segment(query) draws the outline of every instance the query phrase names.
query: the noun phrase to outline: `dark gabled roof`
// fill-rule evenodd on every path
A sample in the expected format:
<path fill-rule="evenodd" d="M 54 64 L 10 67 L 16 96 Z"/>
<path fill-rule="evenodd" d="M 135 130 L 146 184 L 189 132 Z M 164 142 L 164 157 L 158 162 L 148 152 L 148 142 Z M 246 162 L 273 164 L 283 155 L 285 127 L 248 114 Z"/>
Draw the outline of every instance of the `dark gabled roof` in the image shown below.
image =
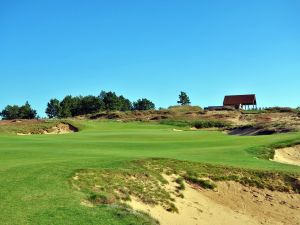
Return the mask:
<path fill-rule="evenodd" d="M 224 104 L 225 106 L 228 105 L 255 105 L 256 103 L 256 96 L 253 94 L 249 94 L 251 95 L 239 95 L 225 96 L 224 100 Z"/>

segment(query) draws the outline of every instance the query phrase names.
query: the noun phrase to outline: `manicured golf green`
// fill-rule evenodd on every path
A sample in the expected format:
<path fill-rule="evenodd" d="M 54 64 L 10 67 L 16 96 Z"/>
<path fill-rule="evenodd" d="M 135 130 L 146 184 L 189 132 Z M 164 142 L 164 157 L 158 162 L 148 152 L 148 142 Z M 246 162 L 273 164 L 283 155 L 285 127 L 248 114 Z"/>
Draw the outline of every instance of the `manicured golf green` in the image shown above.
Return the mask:
<path fill-rule="evenodd" d="M 142 223 L 137 216 L 126 213 L 120 213 L 116 208 L 105 206 L 90 208 L 80 205 L 80 201 L 84 198 L 83 194 L 71 188 L 69 180 L 77 169 L 88 168 L 120 168 L 128 161 L 136 159 L 154 157 L 178 159 L 256 169 L 288 171 L 300 174 L 300 167 L 285 165 L 266 160 L 260 159 L 249 153 L 248 149 L 252 147 L 252 151 L 261 146 L 267 146 L 281 141 L 300 139 L 300 133 L 295 133 L 265 136 L 247 137 L 230 136 L 216 131 L 193 131 L 175 132 L 171 126 L 135 122 L 131 123 L 113 122 L 83 121 L 76 123 L 82 128 L 80 132 L 71 134 L 59 135 L 43 135 L 21 136 L 0 134 L 0 225 L 66 225 L 70 224 L 89 225 L 138 224 Z"/>

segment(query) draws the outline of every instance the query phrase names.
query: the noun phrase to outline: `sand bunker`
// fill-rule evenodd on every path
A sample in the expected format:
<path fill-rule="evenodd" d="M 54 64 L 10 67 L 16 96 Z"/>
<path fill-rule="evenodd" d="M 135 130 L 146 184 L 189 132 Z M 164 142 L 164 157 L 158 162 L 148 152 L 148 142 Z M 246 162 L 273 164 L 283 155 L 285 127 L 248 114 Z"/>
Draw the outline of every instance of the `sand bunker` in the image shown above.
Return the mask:
<path fill-rule="evenodd" d="M 60 123 L 55 126 L 51 128 L 46 130 L 42 130 L 36 133 L 18 133 L 16 134 L 22 136 L 26 135 L 43 134 L 51 135 L 52 134 L 65 134 L 69 133 L 78 132 L 78 129 L 70 124 L 66 123 Z"/>
<path fill-rule="evenodd" d="M 33 135 L 31 133 L 17 133 L 18 136 L 22 136 Z"/>
<path fill-rule="evenodd" d="M 135 198 L 128 203 L 133 209 L 142 211 L 147 213 L 159 221 L 161 225 L 180 225 L 184 224 L 193 225 L 203 224 L 222 225 L 235 225 L 246 224 L 250 225 L 267 224 L 284 224 L 295 225 L 300 224 L 300 211 L 299 206 L 300 198 L 300 194 L 293 194 L 274 192 L 252 188 L 245 187 L 238 183 L 234 182 L 222 182 L 218 183 L 218 187 L 216 191 L 200 189 L 189 184 L 185 184 L 186 188 L 183 192 L 184 198 L 177 197 L 174 193 L 177 185 L 174 181 L 174 177 L 165 177 L 169 182 L 166 188 L 175 200 L 175 204 L 179 211 L 178 213 L 174 213 L 168 212 L 160 206 L 152 206 L 142 203 Z"/>
<path fill-rule="evenodd" d="M 61 123 L 59 124 L 51 129 L 52 130 L 47 131 L 44 131 L 44 134 L 63 134 L 77 132 L 78 130 L 78 129 L 71 125 L 66 123 Z"/>
<path fill-rule="evenodd" d="M 275 153 L 273 161 L 274 161 L 287 164 L 295 165 L 300 166 L 300 145 L 296 145 L 298 146 L 289 147 L 275 150 Z"/>

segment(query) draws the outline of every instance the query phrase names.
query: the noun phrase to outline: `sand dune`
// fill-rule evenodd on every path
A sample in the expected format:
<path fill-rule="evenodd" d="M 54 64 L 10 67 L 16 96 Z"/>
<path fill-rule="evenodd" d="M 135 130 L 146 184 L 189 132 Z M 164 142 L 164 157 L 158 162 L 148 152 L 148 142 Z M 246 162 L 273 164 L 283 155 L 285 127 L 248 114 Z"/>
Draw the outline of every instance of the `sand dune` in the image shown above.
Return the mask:
<path fill-rule="evenodd" d="M 152 206 L 144 204 L 134 198 L 129 204 L 136 210 L 146 212 L 159 221 L 161 225 L 207 225 L 241 225 L 239 224 L 252 225 L 264 224 L 273 225 L 278 224 L 300 225 L 300 211 L 299 206 L 300 198 L 300 194 L 293 194 L 274 192 L 252 188 L 245 187 L 238 183 L 234 182 L 220 182 L 216 191 L 200 189 L 187 183 L 186 188 L 183 192 L 185 198 L 180 198 L 172 194 L 172 196 L 175 200 L 175 204 L 180 213 L 174 213 L 168 212 L 160 206 Z M 173 183 L 174 177 L 166 177 L 170 184 L 165 187 L 173 194 L 177 184 Z"/>

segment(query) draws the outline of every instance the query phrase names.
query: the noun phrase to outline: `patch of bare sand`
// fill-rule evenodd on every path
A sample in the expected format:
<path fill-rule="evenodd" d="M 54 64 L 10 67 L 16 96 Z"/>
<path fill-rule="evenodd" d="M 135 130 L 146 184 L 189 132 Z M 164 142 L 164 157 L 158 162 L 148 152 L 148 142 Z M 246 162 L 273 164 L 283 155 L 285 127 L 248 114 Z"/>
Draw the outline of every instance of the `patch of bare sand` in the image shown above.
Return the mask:
<path fill-rule="evenodd" d="M 61 123 L 51 129 L 50 131 L 44 131 L 44 134 L 64 134 L 71 133 L 75 132 L 75 128 L 69 124 Z"/>
<path fill-rule="evenodd" d="M 17 133 L 18 136 L 26 136 L 31 135 L 31 133 Z"/>
<path fill-rule="evenodd" d="M 177 129 L 173 129 L 173 131 L 178 132 L 182 132 L 184 130 Z"/>
<path fill-rule="evenodd" d="M 201 190 L 202 194 L 206 196 L 211 200 L 228 208 L 239 214 L 246 215 L 257 221 L 257 224 L 267 224 L 269 225 L 274 224 L 278 224 L 300 225 L 300 194 L 285 193 L 263 189 L 253 188 L 246 187 L 238 183 L 232 181 L 230 182 L 219 182 L 218 185 L 217 192 L 213 192 L 208 190 Z"/>
<path fill-rule="evenodd" d="M 69 124 L 63 123 L 61 123 L 55 126 L 50 129 L 41 131 L 40 133 L 36 133 L 37 134 L 45 134 L 49 135 L 56 134 L 64 134 L 76 132 L 78 131 L 77 128 L 76 128 Z M 34 135 L 35 133 L 17 133 L 17 135 L 21 136 L 30 135 Z"/>
<path fill-rule="evenodd" d="M 275 150 L 275 153 L 273 161 L 274 161 L 287 164 L 295 165 L 300 166 L 300 145 L 296 145 L 298 146 L 289 147 Z"/>
<path fill-rule="evenodd" d="M 128 203 L 133 209 L 142 211 L 147 213 L 151 216 L 159 221 L 161 225 L 180 225 L 184 224 L 193 225 L 207 224 L 212 225 L 238 225 L 242 224 L 251 225 L 266 224 L 270 225 L 279 224 L 300 225 L 300 211 L 298 207 L 300 200 L 299 194 L 291 194 L 267 191 L 254 188 L 247 188 L 236 182 L 220 182 L 216 191 L 200 189 L 187 183 L 186 188 L 183 192 L 184 198 L 177 197 L 174 193 L 177 185 L 174 181 L 174 177 L 165 177 L 169 182 L 166 188 L 175 200 L 175 204 L 179 211 L 178 213 L 174 213 L 168 212 L 160 206 L 152 206 L 142 203 L 135 198 Z"/>

